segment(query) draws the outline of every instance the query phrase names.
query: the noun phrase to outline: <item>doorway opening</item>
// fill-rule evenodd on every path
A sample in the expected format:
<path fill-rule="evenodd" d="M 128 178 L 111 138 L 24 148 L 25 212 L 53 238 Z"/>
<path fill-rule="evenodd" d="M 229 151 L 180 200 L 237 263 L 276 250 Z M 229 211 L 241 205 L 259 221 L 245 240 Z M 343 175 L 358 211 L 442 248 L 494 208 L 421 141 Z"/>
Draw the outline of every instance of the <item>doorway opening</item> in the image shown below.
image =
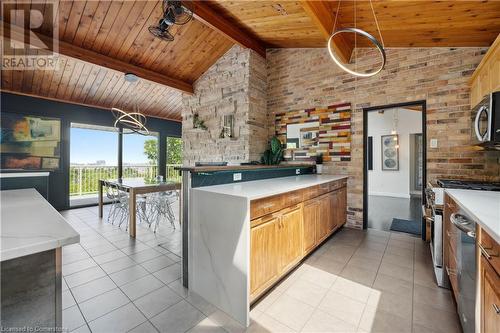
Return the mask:
<path fill-rule="evenodd" d="M 425 198 L 424 191 L 426 180 L 426 127 L 426 104 L 424 100 L 414 102 L 402 103 L 365 108 L 363 112 L 364 127 L 363 136 L 364 147 L 363 224 L 364 228 L 371 228 L 380 230 L 402 232 L 425 237 L 425 224 L 422 218 L 422 208 Z"/>

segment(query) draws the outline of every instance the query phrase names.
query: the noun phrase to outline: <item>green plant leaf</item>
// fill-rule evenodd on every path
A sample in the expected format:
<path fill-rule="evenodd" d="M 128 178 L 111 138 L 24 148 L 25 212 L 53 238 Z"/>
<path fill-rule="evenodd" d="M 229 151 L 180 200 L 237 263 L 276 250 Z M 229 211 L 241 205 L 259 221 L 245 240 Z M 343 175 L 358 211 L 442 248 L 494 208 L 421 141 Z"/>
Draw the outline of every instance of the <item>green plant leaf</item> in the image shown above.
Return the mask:
<path fill-rule="evenodd" d="M 273 155 L 278 153 L 281 148 L 281 144 L 280 140 L 276 137 L 273 137 L 270 142 L 271 150 L 273 154 Z"/>

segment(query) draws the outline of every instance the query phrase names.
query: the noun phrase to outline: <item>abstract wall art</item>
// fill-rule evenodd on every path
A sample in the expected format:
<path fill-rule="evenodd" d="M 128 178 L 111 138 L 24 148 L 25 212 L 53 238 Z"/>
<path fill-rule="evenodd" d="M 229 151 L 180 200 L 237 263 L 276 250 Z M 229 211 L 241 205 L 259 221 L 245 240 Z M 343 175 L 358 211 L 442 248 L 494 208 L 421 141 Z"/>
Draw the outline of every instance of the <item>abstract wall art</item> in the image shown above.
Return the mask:
<path fill-rule="evenodd" d="M 56 170 L 60 168 L 61 123 L 59 119 L 42 117 L 30 116 L 3 112 L 1 118 L 0 145 L 1 168 L 5 170 L 13 169 L 22 170 Z"/>
<path fill-rule="evenodd" d="M 324 161 L 351 161 L 351 103 L 344 103 L 329 106 L 325 108 L 317 108 L 277 113 L 275 120 L 276 135 L 282 143 L 286 144 L 285 160 L 289 160 L 293 158 L 299 160 L 314 160 L 315 156 L 322 153 Z"/>

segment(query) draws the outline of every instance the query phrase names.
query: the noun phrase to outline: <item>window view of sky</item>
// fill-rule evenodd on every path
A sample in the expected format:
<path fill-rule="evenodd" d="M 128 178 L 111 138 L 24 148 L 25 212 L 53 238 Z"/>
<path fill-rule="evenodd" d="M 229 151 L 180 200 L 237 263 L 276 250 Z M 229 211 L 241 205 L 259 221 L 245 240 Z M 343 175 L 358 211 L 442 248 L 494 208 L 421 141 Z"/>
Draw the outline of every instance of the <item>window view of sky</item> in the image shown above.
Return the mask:
<path fill-rule="evenodd" d="M 71 164 L 101 164 L 115 166 L 117 165 L 118 137 L 117 133 L 109 131 L 104 131 L 81 128 L 71 128 L 71 143 L 70 148 Z M 144 141 L 155 137 L 132 134 L 124 135 L 123 150 L 123 160 L 124 164 L 148 164 L 147 156 L 144 153 Z"/>

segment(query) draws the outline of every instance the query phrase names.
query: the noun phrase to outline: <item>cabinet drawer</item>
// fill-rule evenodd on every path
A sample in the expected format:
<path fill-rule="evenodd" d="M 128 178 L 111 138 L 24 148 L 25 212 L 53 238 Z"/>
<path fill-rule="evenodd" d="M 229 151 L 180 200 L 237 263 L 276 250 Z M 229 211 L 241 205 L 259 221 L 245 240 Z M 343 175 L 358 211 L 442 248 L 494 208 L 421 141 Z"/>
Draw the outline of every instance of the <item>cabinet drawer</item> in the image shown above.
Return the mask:
<path fill-rule="evenodd" d="M 304 201 L 304 194 L 305 190 L 296 190 L 298 191 L 294 191 L 283 194 L 283 201 L 284 207 L 287 207 L 295 205 L 300 203 Z"/>
<path fill-rule="evenodd" d="M 329 191 L 333 191 L 341 188 L 346 186 L 347 185 L 347 181 L 344 179 L 340 180 L 334 182 L 331 182 L 330 185 Z"/>
<path fill-rule="evenodd" d="M 311 186 L 313 187 L 309 187 L 303 190 L 304 192 L 303 191 L 304 200 L 307 200 L 312 199 L 318 197 L 320 192 L 319 187 L 320 186 Z"/>
<path fill-rule="evenodd" d="M 480 239 L 478 244 L 480 250 L 482 254 L 485 258 L 491 265 L 496 272 L 500 275 L 500 245 L 492 238 L 481 228 Z"/>
<path fill-rule="evenodd" d="M 284 207 L 284 199 L 283 195 L 278 195 L 255 200 L 252 200 L 250 204 L 250 214 L 251 220 L 274 212 L 278 211 Z"/>
<path fill-rule="evenodd" d="M 329 192 L 330 190 L 330 184 L 332 183 L 326 183 L 318 185 L 318 195 L 321 195 Z"/>

